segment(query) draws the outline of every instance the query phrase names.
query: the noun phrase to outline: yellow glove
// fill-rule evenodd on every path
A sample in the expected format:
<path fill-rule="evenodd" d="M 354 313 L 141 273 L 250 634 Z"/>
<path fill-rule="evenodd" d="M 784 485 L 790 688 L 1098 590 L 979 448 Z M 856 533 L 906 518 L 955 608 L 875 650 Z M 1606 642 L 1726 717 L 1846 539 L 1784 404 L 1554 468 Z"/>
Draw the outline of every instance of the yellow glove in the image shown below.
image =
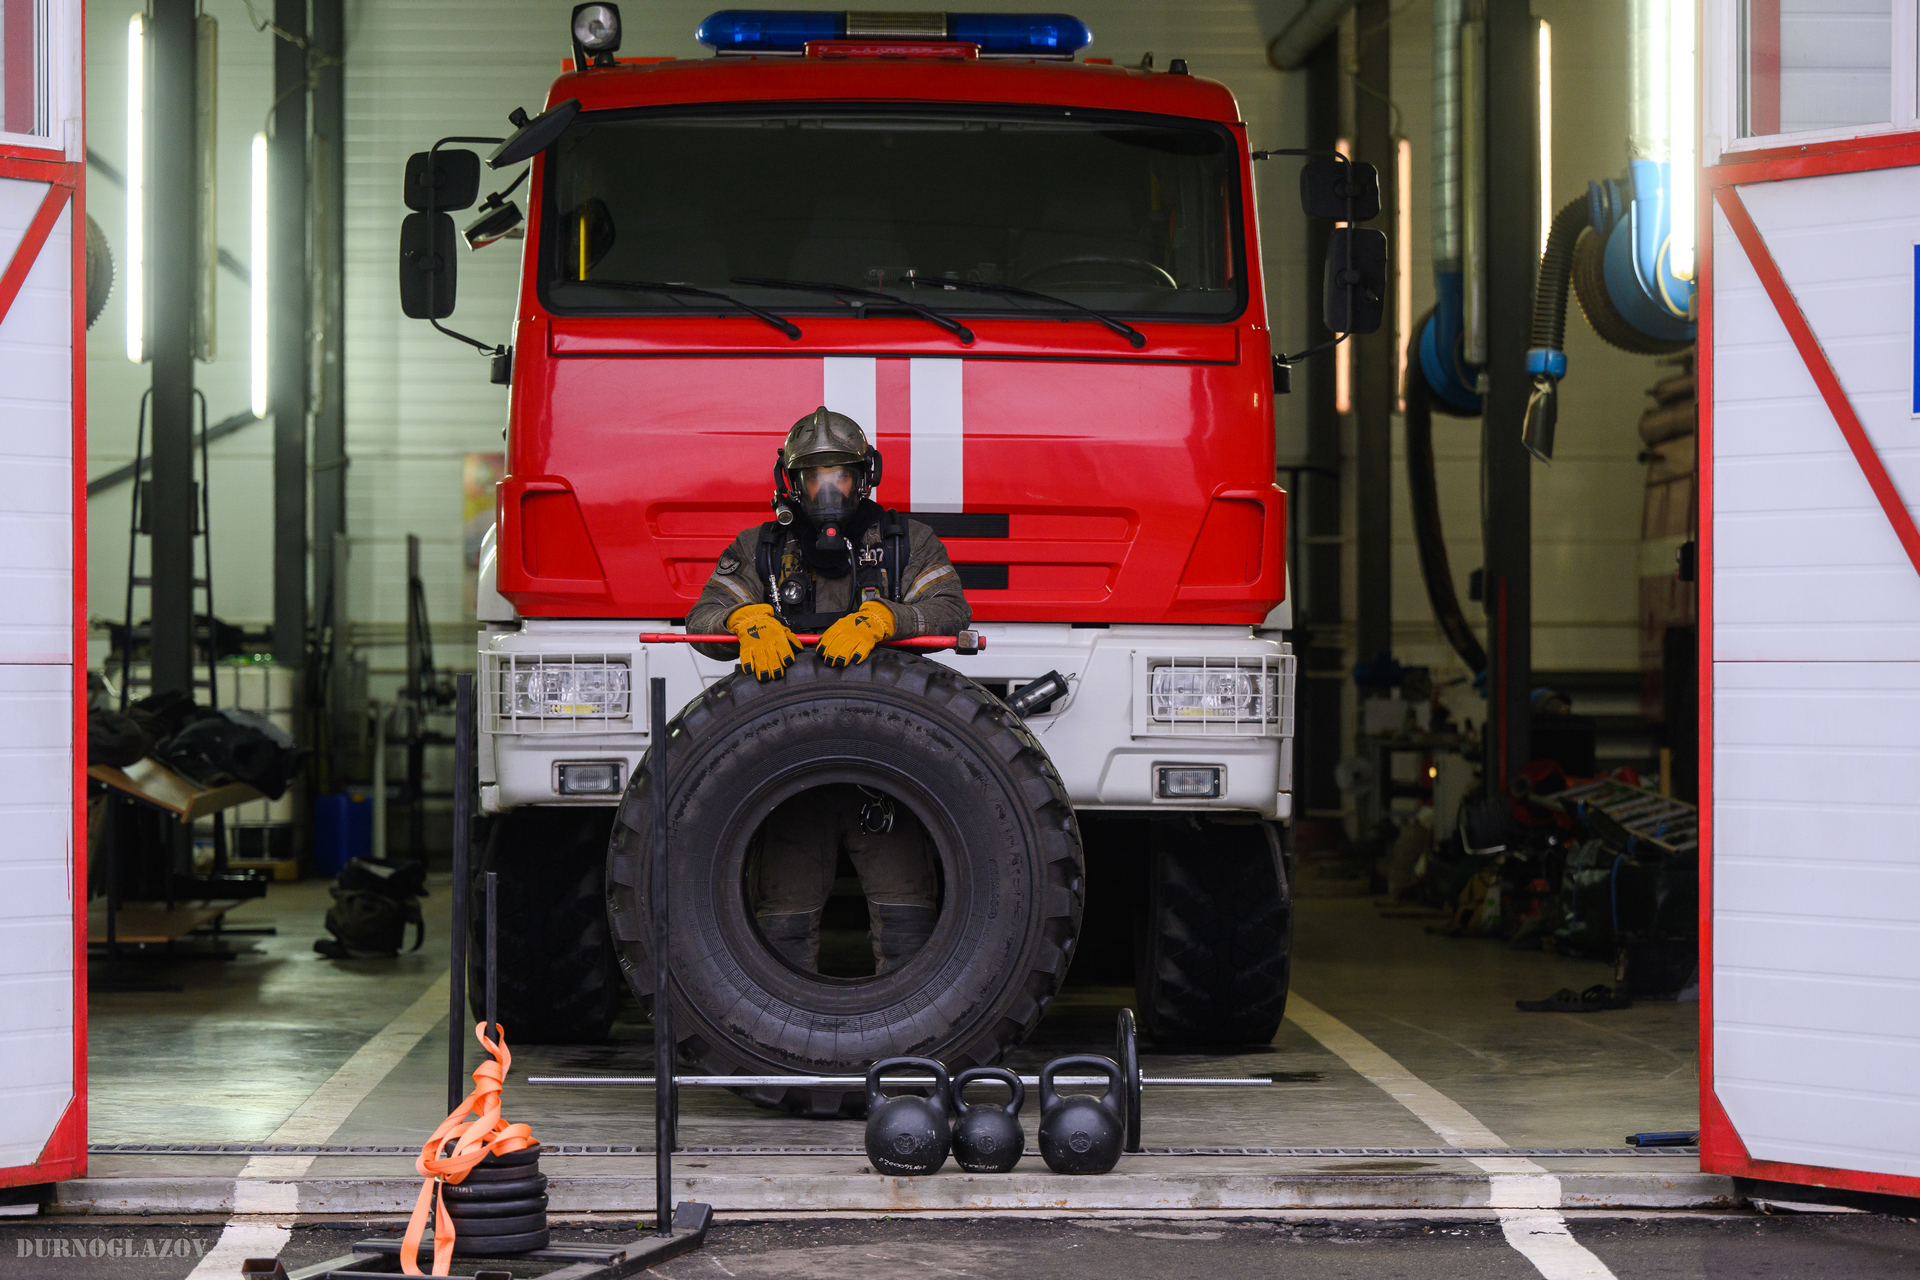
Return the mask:
<path fill-rule="evenodd" d="M 878 644 L 893 635 L 896 626 L 893 614 L 885 604 L 874 599 L 862 604 L 859 609 L 833 623 L 822 635 L 818 645 L 820 655 L 830 666 L 840 667 L 863 662 Z"/>
<path fill-rule="evenodd" d="M 794 635 L 776 615 L 771 605 L 762 603 L 743 606 L 730 614 L 726 621 L 727 628 L 740 638 L 740 664 L 761 682 L 782 678 L 801 647 Z"/>

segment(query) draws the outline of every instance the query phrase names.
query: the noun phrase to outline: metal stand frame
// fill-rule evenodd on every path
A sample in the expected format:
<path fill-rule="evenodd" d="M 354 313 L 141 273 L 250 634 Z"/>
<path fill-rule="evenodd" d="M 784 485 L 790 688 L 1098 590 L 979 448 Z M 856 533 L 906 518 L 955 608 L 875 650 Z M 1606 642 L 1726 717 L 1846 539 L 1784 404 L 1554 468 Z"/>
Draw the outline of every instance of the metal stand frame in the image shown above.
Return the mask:
<path fill-rule="evenodd" d="M 687 1200 L 673 1207 L 671 1160 L 677 1123 L 677 1098 L 672 1088 L 655 1091 L 656 1221 L 654 1234 L 626 1247 L 561 1243 L 509 1257 L 544 1264 L 572 1264 L 546 1273 L 546 1280 L 613 1280 L 645 1270 L 702 1245 L 713 1216 L 711 1206 Z M 450 1008 L 447 1077 L 449 1113 L 465 1099 L 467 945 L 469 913 L 471 772 L 475 729 L 474 676 L 464 673 L 456 677 L 452 928 L 450 970 Z M 673 1063 L 667 944 L 666 690 L 664 678 L 651 680 L 652 729 L 653 866 L 651 884 L 655 970 L 654 1028 L 656 1062 Z M 389 1239 L 357 1241 L 351 1253 L 288 1273 L 284 1268 L 258 1273 L 295 1280 L 348 1280 L 399 1275 L 400 1242 Z M 485 873 L 484 934 L 485 1023 L 497 1037 L 497 874 Z M 456 1261 L 490 1277 L 511 1278 L 499 1260 L 463 1256 Z"/>

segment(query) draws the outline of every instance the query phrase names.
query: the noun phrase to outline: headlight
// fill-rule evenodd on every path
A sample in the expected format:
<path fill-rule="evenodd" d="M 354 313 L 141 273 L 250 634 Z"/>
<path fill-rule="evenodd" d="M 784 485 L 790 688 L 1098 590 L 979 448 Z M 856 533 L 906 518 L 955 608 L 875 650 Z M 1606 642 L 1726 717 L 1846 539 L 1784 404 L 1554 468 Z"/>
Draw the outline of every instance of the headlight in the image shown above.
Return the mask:
<path fill-rule="evenodd" d="M 511 714 L 520 717 L 564 716 L 625 717 L 629 711 L 629 674 L 627 666 L 613 663 L 541 663 L 533 666 L 511 671 Z"/>
<path fill-rule="evenodd" d="M 1150 715 L 1156 721 L 1266 722 L 1277 718 L 1276 677 L 1272 672 L 1224 669 L 1198 669 L 1163 666 L 1152 671 L 1150 695 Z"/>

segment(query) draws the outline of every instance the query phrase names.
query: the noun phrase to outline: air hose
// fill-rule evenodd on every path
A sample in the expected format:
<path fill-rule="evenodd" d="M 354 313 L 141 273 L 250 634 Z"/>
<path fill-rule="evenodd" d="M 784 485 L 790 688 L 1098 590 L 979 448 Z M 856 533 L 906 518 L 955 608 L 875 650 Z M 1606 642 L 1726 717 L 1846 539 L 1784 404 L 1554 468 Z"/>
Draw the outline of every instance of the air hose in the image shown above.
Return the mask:
<path fill-rule="evenodd" d="M 1432 438 L 1432 419 L 1436 399 L 1427 382 L 1417 347 L 1432 312 L 1414 326 L 1414 349 L 1408 353 L 1405 393 L 1405 423 L 1410 509 L 1421 572 L 1432 611 L 1447 640 L 1466 665 L 1477 676 L 1488 664 L 1483 646 L 1460 608 L 1446 548 L 1440 512 Z"/>
<path fill-rule="evenodd" d="M 1567 306 L 1576 244 L 1581 232 L 1590 225 L 1589 200 L 1584 194 L 1563 206 L 1553 218 L 1537 279 L 1527 364 L 1533 383 L 1521 436 L 1528 450 L 1543 461 L 1551 461 L 1557 415 L 1557 382 L 1568 370 L 1564 347 Z"/>

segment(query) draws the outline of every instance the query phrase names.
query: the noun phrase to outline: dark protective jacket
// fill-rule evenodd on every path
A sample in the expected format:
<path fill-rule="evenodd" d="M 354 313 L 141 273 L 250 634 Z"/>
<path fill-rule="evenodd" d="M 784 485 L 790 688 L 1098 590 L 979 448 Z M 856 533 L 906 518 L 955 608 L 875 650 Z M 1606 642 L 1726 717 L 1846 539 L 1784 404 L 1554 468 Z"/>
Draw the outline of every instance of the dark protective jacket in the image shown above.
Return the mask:
<path fill-rule="evenodd" d="M 924 524 L 907 519 L 907 551 L 898 589 L 892 579 L 881 521 L 875 521 L 862 536 L 857 570 L 834 579 L 803 565 L 795 529 L 788 527 L 755 526 L 743 531 L 720 557 L 713 575 L 685 621 L 689 634 L 726 633 L 726 618 L 745 604 L 771 603 L 791 628 L 801 635 L 821 631 L 833 620 L 857 609 L 867 591 L 890 608 L 895 620 L 895 638 L 951 634 L 968 625 L 972 612 L 941 540 Z M 731 645 L 695 645 L 703 655 L 720 660 L 737 660 L 738 649 Z M 769 575 L 778 583 L 783 599 L 771 599 Z M 763 538 L 770 542 L 767 556 L 760 554 Z"/>

